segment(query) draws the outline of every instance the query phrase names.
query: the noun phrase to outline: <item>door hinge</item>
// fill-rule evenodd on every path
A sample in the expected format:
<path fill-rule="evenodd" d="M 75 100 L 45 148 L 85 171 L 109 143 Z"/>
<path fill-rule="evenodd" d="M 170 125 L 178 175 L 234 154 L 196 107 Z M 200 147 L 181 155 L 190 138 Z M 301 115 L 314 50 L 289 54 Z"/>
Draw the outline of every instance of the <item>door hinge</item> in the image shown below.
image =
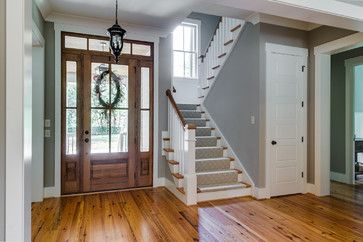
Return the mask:
<path fill-rule="evenodd" d="M 302 67 L 302 72 L 304 72 L 306 67 L 304 64 Z"/>
<path fill-rule="evenodd" d="M 302 101 L 301 104 L 302 107 L 304 107 L 304 101 Z"/>
<path fill-rule="evenodd" d="M 304 142 L 304 137 L 301 137 L 301 142 Z"/>
<path fill-rule="evenodd" d="M 301 177 L 304 178 L 304 172 L 301 172 Z"/>

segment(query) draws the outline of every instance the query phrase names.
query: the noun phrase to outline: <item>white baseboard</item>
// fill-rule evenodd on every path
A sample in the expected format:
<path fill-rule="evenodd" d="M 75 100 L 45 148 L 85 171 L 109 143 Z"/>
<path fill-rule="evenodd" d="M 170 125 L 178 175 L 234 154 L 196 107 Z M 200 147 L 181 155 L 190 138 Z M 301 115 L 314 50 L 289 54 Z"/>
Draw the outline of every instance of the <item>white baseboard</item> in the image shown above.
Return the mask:
<path fill-rule="evenodd" d="M 330 173 L 330 178 L 331 180 L 343 183 L 349 184 L 349 179 L 348 179 L 346 174 L 345 173 L 331 172 Z"/>
<path fill-rule="evenodd" d="M 59 197 L 59 193 L 58 195 L 56 187 L 44 187 L 44 198 L 45 198 Z"/>
<path fill-rule="evenodd" d="M 154 188 L 159 187 L 164 187 L 166 182 L 165 180 L 167 179 L 164 177 L 160 177 L 153 181 L 153 186 Z"/>
<path fill-rule="evenodd" d="M 316 195 L 316 188 L 315 184 L 309 183 L 307 183 L 306 186 L 306 193 L 310 193 Z"/>
<path fill-rule="evenodd" d="M 270 196 L 269 192 L 267 188 L 263 188 L 253 187 L 252 190 L 252 196 L 257 199 L 259 200 L 260 199 L 269 199 L 270 197 Z"/>

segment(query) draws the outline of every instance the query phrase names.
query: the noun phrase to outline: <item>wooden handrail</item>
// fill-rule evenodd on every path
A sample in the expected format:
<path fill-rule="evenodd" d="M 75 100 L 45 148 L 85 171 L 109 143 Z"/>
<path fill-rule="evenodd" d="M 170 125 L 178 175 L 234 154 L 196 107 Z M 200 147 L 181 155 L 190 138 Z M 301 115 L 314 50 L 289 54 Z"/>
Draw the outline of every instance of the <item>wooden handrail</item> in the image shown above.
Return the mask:
<path fill-rule="evenodd" d="M 173 97 L 172 93 L 170 89 L 167 89 L 166 91 L 166 95 L 168 98 L 172 106 L 176 112 L 178 116 L 180 121 L 181 121 L 183 127 L 185 127 L 187 124 L 187 123 L 178 107 Z M 196 129 L 196 125 L 192 124 L 188 124 L 188 130 L 189 129 Z"/>

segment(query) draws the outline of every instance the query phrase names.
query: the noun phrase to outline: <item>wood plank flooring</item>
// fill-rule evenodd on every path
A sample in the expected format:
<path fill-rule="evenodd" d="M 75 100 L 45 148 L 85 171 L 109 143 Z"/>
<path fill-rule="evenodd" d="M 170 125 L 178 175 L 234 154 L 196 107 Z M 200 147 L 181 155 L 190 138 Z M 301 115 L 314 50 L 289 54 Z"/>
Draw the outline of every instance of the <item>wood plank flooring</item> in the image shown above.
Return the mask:
<path fill-rule="evenodd" d="M 196 206 L 187 207 L 164 188 L 140 190 L 48 199 L 41 203 L 32 204 L 32 240 L 45 242 L 58 241 L 93 241 L 97 242 L 112 241 L 235 241 L 363 241 L 363 206 L 331 197 L 320 198 L 309 194 L 281 197 L 268 200 L 258 201 L 248 197 L 200 203 Z"/>
<path fill-rule="evenodd" d="M 333 181 L 331 181 L 331 196 L 340 199 L 354 203 L 356 203 L 362 206 L 363 206 L 363 184 L 361 184 L 351 185 Z"/>

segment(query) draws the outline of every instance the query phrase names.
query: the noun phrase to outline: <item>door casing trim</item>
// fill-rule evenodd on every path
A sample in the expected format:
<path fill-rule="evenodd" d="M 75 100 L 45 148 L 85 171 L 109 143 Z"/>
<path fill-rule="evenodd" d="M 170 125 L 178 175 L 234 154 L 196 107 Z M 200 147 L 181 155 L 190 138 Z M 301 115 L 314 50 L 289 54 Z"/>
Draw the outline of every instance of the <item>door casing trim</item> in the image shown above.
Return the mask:
<path fill-rule="evenodd" d="M 158 154 L 159 144 L 158 140 L 159 124 L 158 109 L 159 97 L 158 99 L 159 92 L 158 88 L 159 78 L 159 36 L 154 36 L 141 31 L 129 32 L 127 36 L 130 39 L 151 42 L 154 44 L 154 114 L 154 130 L 153 165 L 153 187 L 158 186 L 158 162 L 159 164 Z M 54 105 L 55 115 L 54 125 L 55 131 L 54 135 L 55 139 L 54 160 L 54 187 L 51 188 L 53 197 L 61 197 L 61 68 L 55 68 L 55 107 Z M 83 34 L 106 36 L 105 31 L 98 26 L 91 26 L 87 27 L 58 23 L 54 23 L 55 39 L 55 67 L 61 67 L 61 32 L 73 32 Z"/>

